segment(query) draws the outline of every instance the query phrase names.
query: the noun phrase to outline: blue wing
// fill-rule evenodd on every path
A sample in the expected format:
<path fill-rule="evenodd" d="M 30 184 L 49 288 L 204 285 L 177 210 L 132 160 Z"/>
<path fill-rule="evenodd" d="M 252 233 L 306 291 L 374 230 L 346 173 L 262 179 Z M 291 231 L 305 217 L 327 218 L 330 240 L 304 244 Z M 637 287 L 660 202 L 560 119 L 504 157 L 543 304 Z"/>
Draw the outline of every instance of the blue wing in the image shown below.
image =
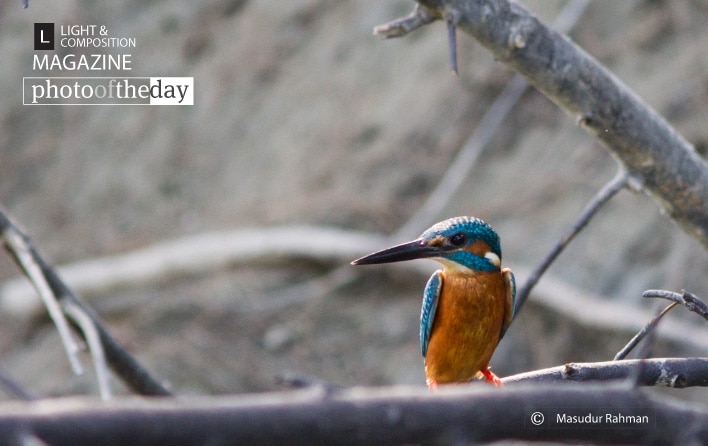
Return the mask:
<path fill-rule="evenodd" d="M 502 338 L 515 316 L 516 284 L 514 275 L 509 268 L 503 268 L 502 273 L 504 280 L 506 296 L 505 309 L 505 314 L 502 328 L 500 336 L 500 340 Z"/>
<path fill-rule="evenodd" d="M 429 279 L 425 288 L 421 312 L 420 335 L 422 354 L 425 359 L 426 356 L 436 310 L 439 298 L 443 280 L 442 275 L 442 271 L 438 270 Z"/>

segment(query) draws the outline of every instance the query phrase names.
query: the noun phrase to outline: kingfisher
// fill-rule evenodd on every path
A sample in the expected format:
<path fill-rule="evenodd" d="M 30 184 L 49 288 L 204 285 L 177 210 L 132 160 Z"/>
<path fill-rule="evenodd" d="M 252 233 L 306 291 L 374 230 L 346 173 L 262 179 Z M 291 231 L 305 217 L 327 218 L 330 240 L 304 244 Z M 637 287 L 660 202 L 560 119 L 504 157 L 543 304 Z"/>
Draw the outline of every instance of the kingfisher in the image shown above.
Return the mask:
<path fill-rule="evenodd" d="M 514 317 L 516 288 L 514 275 L 509 268 L 501 268 L 501 249 L 500 238 L 490 225 L 478 218 L 461 216 L 438 222 L 428 229 L 417 239 L 382 250 L 353 261 L 353 265 L 379 264 L 425 258 L 433 259 L 442 264 L 442 270 L 435 271 L 428 281 L 424 291 L 420 321 L 420 338 L 422 354 L 425 361 L 426 384 L 433 390 L 442 384 L 463 383 L 482 378 L 496 386 L 503 386 L 501 379 L 490 370 L 489 363 L 493 353 Z"/>

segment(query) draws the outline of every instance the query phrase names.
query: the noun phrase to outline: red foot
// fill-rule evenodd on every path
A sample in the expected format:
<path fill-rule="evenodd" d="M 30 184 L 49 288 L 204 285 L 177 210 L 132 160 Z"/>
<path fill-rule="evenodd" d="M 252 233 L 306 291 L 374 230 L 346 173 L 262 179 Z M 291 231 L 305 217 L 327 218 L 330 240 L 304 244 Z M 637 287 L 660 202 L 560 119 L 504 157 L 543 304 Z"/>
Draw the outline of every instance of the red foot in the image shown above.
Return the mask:
<path fill-rule="evenodd" d="M 431 379 L 426 379 L 426 384 L 428 385 L 429 389 L 434 391 L 438 389 L 439 384 L 435 380 Z"/>
<path fill-rule="evenodd" d="M 499 387 L 503 387 L 504 385 L 500 378 L 492 372 L 490 368 L 487 368 L 481 371 L 487 381 L 492 383 L 494 386 Z"/>

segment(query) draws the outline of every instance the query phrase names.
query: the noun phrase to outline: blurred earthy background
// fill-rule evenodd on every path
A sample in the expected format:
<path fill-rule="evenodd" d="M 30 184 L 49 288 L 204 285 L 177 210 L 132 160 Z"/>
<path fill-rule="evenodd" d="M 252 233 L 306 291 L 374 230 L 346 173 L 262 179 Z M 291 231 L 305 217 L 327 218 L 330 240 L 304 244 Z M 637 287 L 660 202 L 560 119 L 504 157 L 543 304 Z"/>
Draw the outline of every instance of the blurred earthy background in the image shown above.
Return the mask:
<path fill-rule="evenodd" d="M 492 102 L 514 74 L 465 34 L 459 34 L 459 78 L 449 71 L 445 25 L 437 22 L 402 39 L 383 41 L 372 35 L 372 27 L 411 12 L 414 2 L 398 0 L 323 1 L 172 0 L 110 1 L 32 0 L 25 11 L 18 0 L 0 3 L 0 203 L 24 226 L 42 252 L 57 265 L 131 252 L 154 244 L 208 232 L 298 224 L 325 226 L 384 235 L 394 233 L 423 203 Z M 346 260 L 285 255 L 256 262 L 237 262 L 204 272 L 176 275 L 84 295 L 121 341 L 178 394 L 223 394 L 274 389 L 277 374 L 298 373 L 344 385 L 424 384 L 423 365 L 418 343 L 418 321 L 421 295 L 427 276 L 404 269 L 381 267 L 360 268 L 351 282 L 303 297 L 296 285 L 324 276 Z M 623 191 L 602 211 L 553 266 L 510 329 L 491 363 L 499 376 L 576 361 L 608 361 L 663 303 L 643 301 L 641 291 L 651 288 L 686 289 L 708 299 L 708 256 L 705 249 L 671 222 L 648 196 Z M 492 141 L 460 189 L 431 223 L 455 215 L 475 215 L 489 222 L 501 234 L 505 264 L 516 270 L 519 282 L 572 223 L 594 193 L 615 174 L 616 165 L 610 154 L 541 94 L 529 89 Z M 592 1 L 572 37 L 655 108 L 704 154 L 708 137 L 708 1 Z M 22 106 L 21 77 L 31 75 L 33 22 L 107 25 L 112 36 L 136 37 L 131 76 L 194 76 L 196 105 L 190 107 L 126 106 Z M 88 356 L 81 356 L 88 370 L 83 377 L 72 376 L 57 335 L 44 311 L 14 309 L 0 306 L 0 369 L 37 396 L 97 394 Z M 707 356 L 708 324 L 679 307 L 669 314 L 653 356 Z M 530 0 L 522 2 L 550 24 L 564 1 Z M 0 282 L 17 277 L 17 269 L 6 255 L 0 256 Z M 708 402 L 705 390 L 691 389 L 670 394 Z M 424 226 L 402 238 L 416 238 Z"/>

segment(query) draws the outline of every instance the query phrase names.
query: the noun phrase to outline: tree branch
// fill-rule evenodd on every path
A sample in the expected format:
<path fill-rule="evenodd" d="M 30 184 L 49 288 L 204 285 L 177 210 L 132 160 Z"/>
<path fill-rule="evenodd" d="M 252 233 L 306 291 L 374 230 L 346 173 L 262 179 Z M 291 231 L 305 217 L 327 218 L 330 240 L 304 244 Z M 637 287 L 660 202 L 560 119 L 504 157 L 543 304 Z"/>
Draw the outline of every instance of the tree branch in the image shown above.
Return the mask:
<path fill-rule="evenodd" d="M 8 218 L 0 211 L 0 237 L 6 249 L 24 273 L 39 295 L 46 308 L 48 313 L 56 328 L 74 373 L 79 375 L 83 373 L 83 368 L 78 358 L 79 346 L 73 337 L 66 318 L 59 303 L 59 298 L 52 290 L 45 275 L 35 260 L 37 254 L 28 237 Z"/>
<path fill-rule="evenodd" d="M 708 168 L 692 146 L 659 115 L 646 104 L 630 89 L 592 57 L 566 37 L 552 30 L 519 4 L 506 0 L 418 0 L 430 16 L 441 18 L 453 13 L 459 20 L 456 27 L 472 36 L 493 53 L 497 59 L 507 63 L 564 110 L 574 116 L 581 126 L 596 136 L 613 154 L 629 172 L 634 181 L 634 185 L 656 199 L 661 207 L 687 232 L 708 248 Z"/>
<path fill-rule="evenodd" d="M 470 134 L 442 177 L 435 188 L 416 212 L 391 237 L 393 243 L 406 239 L 421 232 L 436 220 L 464 183 L 475 164 L 501 126 L 528 88 L 528 84 L 523 76 L 516 74 L 497 97 L 480 120 L 474 131 Z M 553 25 L 565 32 L 569 32 L 575 25 L 585 10 L 588 2 L 584 0 L 570 0 L 559 14 Z M 418 14 L 428 17 L 417 5 L 413 15 Z M 385 32 L 379 31 L 383 36 L 390 37 Z M 429 24 L 432 19 L 419 25 Z M 401 30 L 408 29 L 402 26 Z M 377 33 L 378 28 L 373 32 Z"/>
<path fill-rule="evenodd" d="M 536 385 L 500 390 L 484 385 L 454 386 L 432 393 L 422 387 L 359 388 L 330 392 L 317 386 L 295 391 L 228 397 L 182 400 L 164 399 L 122 400 L 101 404 L 94 400 L 78 399 L 49 400 L 30 403 L 12 402 L 0 405 L 0 429 L 5 440 L 19 442 L 30 436 L 52 445 L 89 444 L 123 445 L 168 444 L 279 444 L 300 445 L 323 444 L 352 445 L 359 444 L 465 444 L 506 440 L 582 441 L 615 444 L 704 444 L 708 443 L 707 410 L 665 401 L 640 391 L 621 386 L 606 385 Z M 561 429 L 552 427 L 554 413 L 575 412 L 581 406 L 584 415 L 592 411 L 604 414 L 647 414 L 649 423 L 634 426 L 605 424 L 602 429 L 573 426 Z M 533 411 L 545 414 L 549 422 L 536 427 L 529 421 Z"/>
<path fill-rule="evenodd" d="M 694 312 L 708 321 L 708 306 L 698 297 L 688 292 L 676 293 L 664 290 L 647 290 L 641 295 L 646 298 L 663 298 L 672 301 L 660 314 L 655 317 L 636 335 L 630 341 L 615 357 L 614 360 L 622 359 L 645 337 L 654 330 L 663 316 L 668 313 L 671 309 L 680 304 L 684 306 L 690 311 Z"/>
<path fill-rule="evenodd" d="M 518 291 L 515 312 L 517 314 L 527 299 L 531 291 L 551 264 L 576 235 L 585 227 L 598 210 L 621 190 L 626 187 L 628 180 L 628 175 L 626 169 L 620 168 L 616 176 L 601 189 L 596 194 L 586 206 L 580 216 L 574 224 L 558 242 L 548 253 L 544 259 L 539 263 Z"/>
<path fill-rule="evenodd" d="M 670 304 L 656 316 L 651 319 L 613 358 L 615 361 L 624 359 L 636 346 L 656 328 L 661 320 L 671 309 L 675 307 L 678 303 L 674 302 Z"/>
<path fill-rule="evenodd" d="M 645 359 L 612 361 L 593 363 L 570 363 L 560 366 L 518 374 L 502 378 L 504 384 L 531 383 L 585 382 L 592 381 L 607 381 L 625 379 L 631 376 L 637 368 L 642 368 L 636 384 L 643 386 L 662 386 L 678 388 L 683 388 L 696 386 L 708 387 L 708 358 L 653 358 Z"/>
<path fill-rule="evenodd" d="M 30 401 L 37 399 L 31 394 L 22 386 L 12 378 L 5 373 L 4 371 L 0 370 L 0 388 L 7 394 L 21 400 Z"/>
<path fill-rule="evenodd" d="M 36 260 L 40 266 L 52 289 L 60 300 L 67 299 L 77 306 L 92 319 L 100 337 L 107 360 L 112 369 L 123 381 L 131 389 L 141 395 L 151 395 L 162 396 L 171 395 L 170 391 L 160 382 L 132 356 L 109 331 L 98 315 L 87 305 L 74 294 L 72 290 L 68 288 L 52 268 L 37 254 Z"/>
<path fill-rule="evenodd" d="M 100 335 L 92 318 L 80 307 L 68 299 L 65 299 L 62 306 L 64 313 L 69 316 L 74 323 L 80 330 L 87 344 L 92 357 L 100 394 L 102 399 L 106 400 L 110 399 L 112 394 L 110 388 L 109 373 L 105 358 L 105 353 L 101 342 Z"/>
<path fill-rule="evenodd" d="M 171 393 L 144 368 L 110 333 L 96 313 L 80 299 L 73 292 L 62 280 L 56 272 L 41 256 L 28 237 L 0 209 L 0 232 L 3 236 L 7 247 L 31 280 L 43 294 L 52 295 L 49 303 L 57 301 L 61 303 L 68 302 L 72 309 L 72 314 L 83 313 L 82 318 L 87 317 L 91 319 L 103 346 L 108 363 L 117 375 L 123 380 L 126 385 L 139 394 L 148 395 L 170 395 Z M 22 241 L 22 246 L 15 246 L 11 243 L 16 237 L 20 237 Z M 39 274 L 29 274 L 35 270 L 39 269 Z M 78 330 L 83 331 L 81 326 L 75 325 Z M 62 321 L 64 315 L 59 308 Z M 24 259 L 24 254 L 28 255 L 29 259 Z"/>
<path fill-rule="evenodd" d="M 437 18 L 431 15 L 418 3 L 415 7 L 413 12 L 407 16 L 390 22 L 386 24 L 378 26 L 374 28 L 373 34 L 388 38 L 403 37 L 414 30 L 419 28 L 436 20 Z"/>
<path fill-rule="evenodd" d="M 688 292 L 684 291 L 681 293 L 676 293 L 664 290 L 648 290 L 643 293 L 643 297 L 648 298 L 663 298 L 684 306 L 689 310 L 701 316 L 708 321 L 708 306 L 698 297 Z"/>

